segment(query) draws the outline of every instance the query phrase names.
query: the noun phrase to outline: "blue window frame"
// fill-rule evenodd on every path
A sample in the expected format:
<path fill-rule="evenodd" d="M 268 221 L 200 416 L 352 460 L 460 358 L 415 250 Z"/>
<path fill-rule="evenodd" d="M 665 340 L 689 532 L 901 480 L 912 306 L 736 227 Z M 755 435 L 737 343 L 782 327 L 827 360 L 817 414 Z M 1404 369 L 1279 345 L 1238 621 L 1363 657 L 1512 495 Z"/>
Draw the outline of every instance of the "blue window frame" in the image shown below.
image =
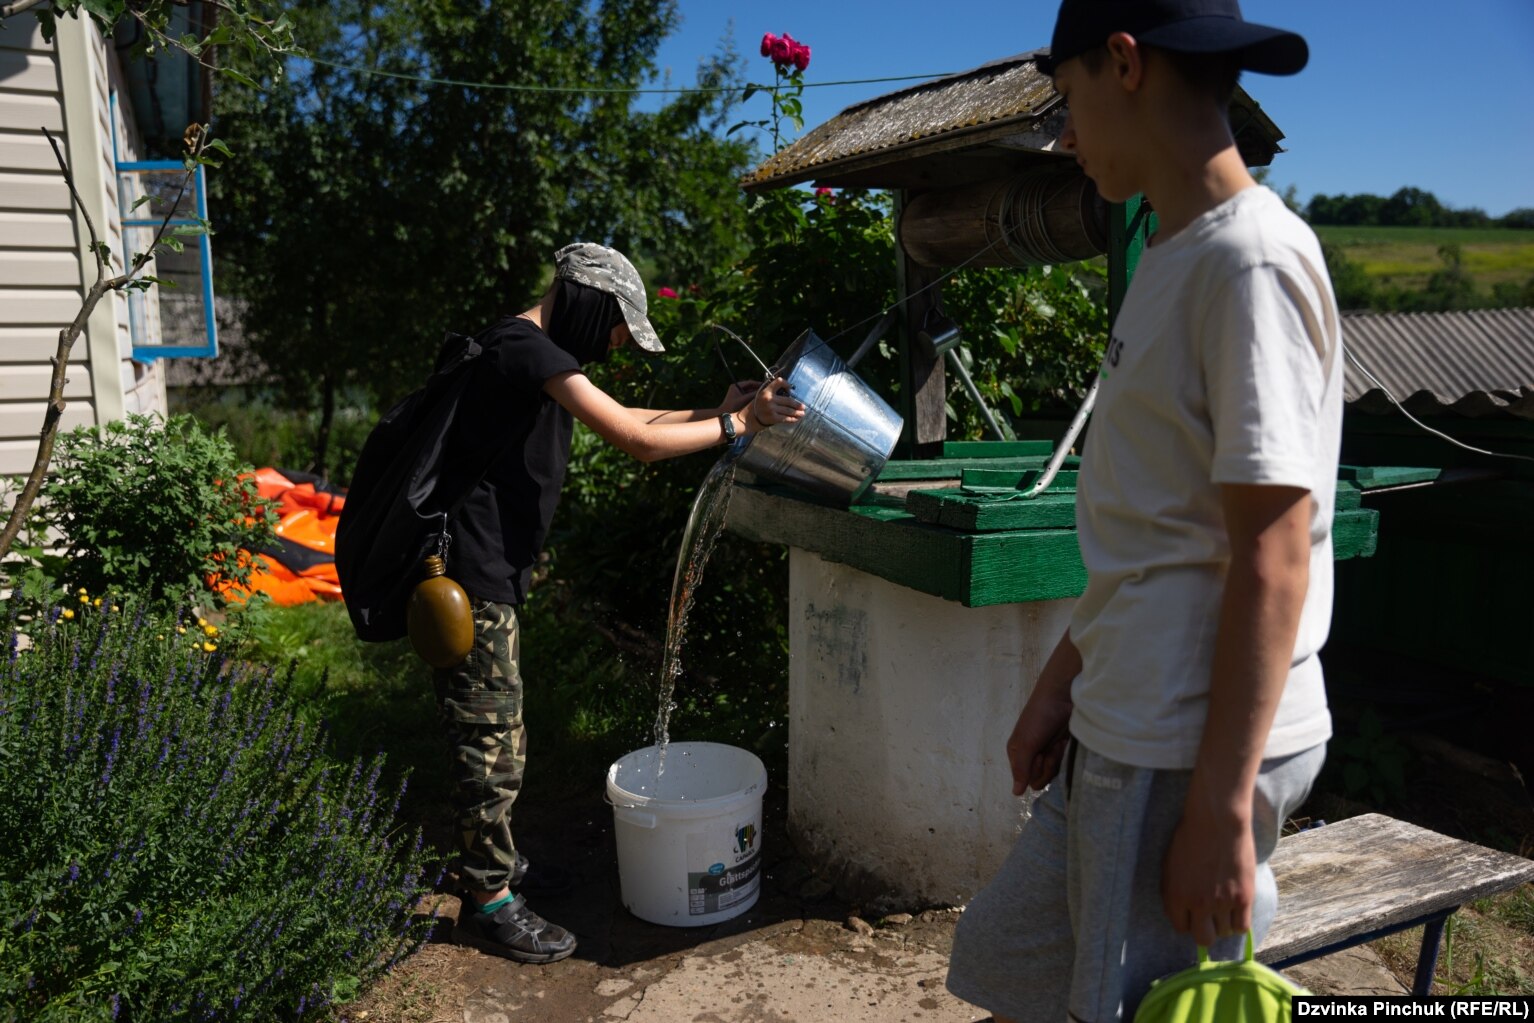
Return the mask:
<path fill-rule="evenodd" d="M 215 312 L 210 238 L 206 235 L 175 235 L 184 245 L 183 253 L 159 252 L 143 271 L 165 281 L 174 281 L 177 287 L 156 286 L 158 301 L 153 316 L 144 291 L 132 290 L 127 293 L 133 360 L 147 362 L 165 358 L 216 358 L 219 351 Z M 116 92 L 111 95 L 114 163 L 117 175 L 123 266 L 130 266 L 135 253 L 145 251 L 166 215 L 164 204 L 148 203 L 135 210 L 133 206 L 142 195 L 159 194 L 167 202 L 174 199 L 186 172 L 183 162 L 175 160 L 129 161 L 117 160 Z M 197 166 L 190 183 L 189 195 L 183 195 L 169 222 L 171 228 L 207 222 L 205 167 Z"/>

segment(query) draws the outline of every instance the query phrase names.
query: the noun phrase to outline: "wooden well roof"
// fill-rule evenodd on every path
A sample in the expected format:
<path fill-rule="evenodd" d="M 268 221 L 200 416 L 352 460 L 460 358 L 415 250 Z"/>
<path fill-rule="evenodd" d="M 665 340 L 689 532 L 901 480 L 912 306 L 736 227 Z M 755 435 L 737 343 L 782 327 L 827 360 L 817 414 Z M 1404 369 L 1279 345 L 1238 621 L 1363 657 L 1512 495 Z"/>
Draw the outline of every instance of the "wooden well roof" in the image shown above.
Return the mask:
<path fill-rule="evenodd" d="M 1055 152 L 1066 112 L 1050 78 L 1039 71 L 1034 58 L 1046 51 L 1036 50 L 991 62 L 961 73 L 912 86 L 851 106 L 772 156 L 740 181 L 747 191 L 766 190 L 811 181 L 830 186 L 916 189 L 964 184 L 1066 157 Z M 1230 114 L 1239 147 L 1249 166 L 1267 165 L 1278 151 L 1283 135 L 1252 98 L 1239 88 Z"/>

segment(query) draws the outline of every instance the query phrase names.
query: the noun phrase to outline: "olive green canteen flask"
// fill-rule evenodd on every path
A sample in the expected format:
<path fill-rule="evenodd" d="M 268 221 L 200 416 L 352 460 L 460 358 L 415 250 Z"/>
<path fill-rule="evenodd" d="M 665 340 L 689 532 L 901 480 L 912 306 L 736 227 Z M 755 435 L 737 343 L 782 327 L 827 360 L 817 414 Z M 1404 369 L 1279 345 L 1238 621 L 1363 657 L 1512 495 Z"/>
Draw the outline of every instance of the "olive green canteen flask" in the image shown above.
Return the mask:
<path fill-rule="evenodd" d="M 461 586 L 446 575 L 445 561 L 439 554 L 424 558 L 422 567 L 425 577 L 413 590 L 407 607 L 407 631 L 413 647 L 417 654 L 432 667 L 442 669 L 454 667 L 466 657 L 472 647 L 474 635 L 473 617 L 468 598 Z"/>

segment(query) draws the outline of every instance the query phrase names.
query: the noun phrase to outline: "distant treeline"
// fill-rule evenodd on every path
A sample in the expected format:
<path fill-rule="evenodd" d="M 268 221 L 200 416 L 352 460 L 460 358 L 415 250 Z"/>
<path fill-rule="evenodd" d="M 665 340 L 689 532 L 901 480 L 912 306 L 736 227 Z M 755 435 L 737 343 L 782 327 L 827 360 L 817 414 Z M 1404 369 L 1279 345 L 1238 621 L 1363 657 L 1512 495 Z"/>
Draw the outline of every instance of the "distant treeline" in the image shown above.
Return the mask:
<path fill-rule="evenodd" d="M 1534 207 L 1518 208 L 1499 218 L 1492 217 L 1479 208 L 1456 209 L 1445 206 L 1434 194 L 1417 188 L 1403 187 L 1387 198 L 1369 194 L 1327 196 L 1316 194 L 1302 211 L 1305 218 L 1313 225 L 1456 228 L 1479 227 L 1534 228 Z"/>

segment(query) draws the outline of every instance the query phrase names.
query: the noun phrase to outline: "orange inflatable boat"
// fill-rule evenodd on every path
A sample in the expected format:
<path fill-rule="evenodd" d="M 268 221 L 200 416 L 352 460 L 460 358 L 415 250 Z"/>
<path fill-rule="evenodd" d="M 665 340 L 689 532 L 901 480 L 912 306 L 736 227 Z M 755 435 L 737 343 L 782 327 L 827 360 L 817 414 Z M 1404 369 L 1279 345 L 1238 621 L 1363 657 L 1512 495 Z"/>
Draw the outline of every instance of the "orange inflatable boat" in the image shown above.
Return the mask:
<path fill-rule="evenodd" d="M 259 468 L 254 474 L 260 497 L 279 515 L 276 544 L 248 553 L 256 560 L 248 587 L 225 587 L 225 595 L 232 602 L 241 603 L 253 592 L 268 594 L 275 604 L 287 606 L 320 599 L 340 599 L 341 591 L 334 561 L 336 529 L 345 501 L 345 491 L 311 474 L 272 468 Z"/>

